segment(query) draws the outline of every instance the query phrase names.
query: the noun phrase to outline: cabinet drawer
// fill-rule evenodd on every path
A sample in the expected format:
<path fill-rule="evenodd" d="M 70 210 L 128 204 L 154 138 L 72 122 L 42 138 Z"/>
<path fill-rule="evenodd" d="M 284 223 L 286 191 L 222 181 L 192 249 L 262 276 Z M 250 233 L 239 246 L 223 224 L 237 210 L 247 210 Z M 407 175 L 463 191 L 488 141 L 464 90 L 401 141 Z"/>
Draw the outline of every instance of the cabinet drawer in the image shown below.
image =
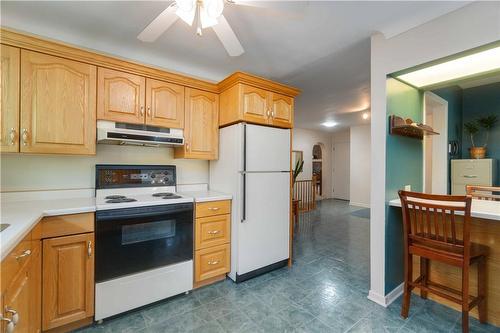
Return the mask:
<path fill-rule="evenodd" d="M 47 217 L 43 218 L 41 225 L 41 238 L 50 238 L 83 233 L 94 232 L 94 213 L 82 213 L 80 214 L 73 214 L 58 216 Z"/>
<path fill-rule="evenodd" d="M 11 283 L 14 278 L 22 269 L 29 260 L 32 255 L 33 249 L 31 238 L 31 233 L 29 233 L 4 259 L 1 264 L 1 279 L 2 283 L 1 286 L 2 292 Z"/>
<path fill-rule="evenodd" d="M 452 161 L 452 182 L 458 184 L 483 185 L 491 185 L 492 179 L 492 165 L 490 160 L 464 160 L 462 161 Z"/>
<path fill-rule="evenodd" d="M 216 246 L 196 251 L 195 254 L 195 282 L 198 282 L 229 272 L 230 268 L 230 244 L 223 244 L 225 245 Z"/>
<path fill-rule="evenodd" d="M 225 215 L 220 215 L 208 217 L 198 218 L 196 219 L 195 234 L 195 249 L 198 250 L 213 246 L 224 244 L 230 242 L 230 215 L 229 214 Z"/>
<path fill-rule="evenodd" d="M 230 214 L 230 207 L 231 200 L 225 200 L 223 201 L 218 201 L 206 202 L 196 203 L 196 218 L 211 216 L 220 215 Z"/>

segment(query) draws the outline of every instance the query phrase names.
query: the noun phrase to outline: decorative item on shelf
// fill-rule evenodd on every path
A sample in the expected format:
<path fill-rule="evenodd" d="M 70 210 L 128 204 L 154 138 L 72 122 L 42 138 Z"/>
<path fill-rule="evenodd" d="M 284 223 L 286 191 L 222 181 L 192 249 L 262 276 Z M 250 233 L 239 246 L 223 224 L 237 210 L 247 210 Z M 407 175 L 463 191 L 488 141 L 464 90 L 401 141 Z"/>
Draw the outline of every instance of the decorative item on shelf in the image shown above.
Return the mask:
<path fill-rule="evenodd" d="M 425 135 L 439 135 L 439 133 L 434 131 L 430 126 L 420 123 L 415 123 L 412 119 L 408 118 L 406 120 L 400 117 L 393 115 L 389 117 L 390 124 L 389 129 L 389 133 L 392 135 L 396 135 L 409 137 L 416 138 L 422 140 Z"/>
<path fill-rule="evenodd" d="M 487 145 L 489 137 L 489 133 L 492 128 L 494 128 L 498 120 L 497 115 L 492 115 L 488 116 L 482 117 L 472 121 L 464 123 L 464 129 L 469 136 L 471 143 L 472 147 L 469 148 L 470 157 L 474 159 L 481 159 L 486 157 L 487 149 Z M 480 146 L 475 146 L 474 136 L 479 132 L 482 127 L 485 131 L 485 136 L 484 145 Z"/>

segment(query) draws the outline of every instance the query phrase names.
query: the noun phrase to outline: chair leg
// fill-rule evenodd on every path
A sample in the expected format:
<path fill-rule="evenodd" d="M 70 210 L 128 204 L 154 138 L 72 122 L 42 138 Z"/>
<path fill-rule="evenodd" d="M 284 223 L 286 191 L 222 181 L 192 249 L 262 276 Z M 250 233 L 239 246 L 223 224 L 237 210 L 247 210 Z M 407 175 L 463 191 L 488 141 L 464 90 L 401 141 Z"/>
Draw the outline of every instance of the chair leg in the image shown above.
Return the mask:
<path fill-rule="evenodd" d="M 479 322 L 486 323 L 487 319 L 486 296 L 486 277 L 487 279 L 486 270 L 486 258 L 482 257 L 478 263 L 478 297 L 483 299 L 478 303 Z"/>
<path fill-rule="evenodd" d="M 462 268 L 462 333 L 469 333 L 469 264 L 467 261 Z"/>
<path fill-rule="evenodd" d="M 429 271 L 429 260 L 426 258 L 421 257 L 420 260 L 420 273 L 422 276 L 422 282 L 421 282 L 423 286 L 427 286 Z M 421 290 L 420 293 L 422 299 L 427 299 L 427 291 Z"/>
<path fill-rule="evenodd" d="M 408 316 L 410 307 L 410 302 L 411 292 L 410 283 L 413 278 L 413 260 L 412 255 L 408 255 L 405 257 L 404 270 L 404 290 L 402 306 L 401 315 L 405 320 Z"/>

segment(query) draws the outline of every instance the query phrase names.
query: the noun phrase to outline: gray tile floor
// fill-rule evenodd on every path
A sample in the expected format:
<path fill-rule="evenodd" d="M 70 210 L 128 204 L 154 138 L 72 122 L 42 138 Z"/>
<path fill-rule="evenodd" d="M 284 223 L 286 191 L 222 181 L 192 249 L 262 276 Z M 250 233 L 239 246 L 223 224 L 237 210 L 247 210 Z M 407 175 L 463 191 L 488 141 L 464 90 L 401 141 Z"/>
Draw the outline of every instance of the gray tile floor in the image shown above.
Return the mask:
<path fill-rule="evenodd" d="M 386 309 L 366 299 L 369 287 L 369 220 L 366 214 L 355 214 L 361 209 L 348 206 L 347 202 L 335 200 L 324 200 L 314 212 L 303 214 L 294 239 L 294 266 L 290 269 L 284 268 L 253 279 L 237 285 L 228 280 L 138 310 L 79 331 L 80 333 L 101 332 L 133 333 L 168 332 L 388 332 L 461 332 L 459 313 L 434 302 L 413 297 L 409 319 L 405 320 L 399 317 L 401 298 Z M 499 328 L 480 324 L 472 319 L 471 332 L 500 332 Z"/>

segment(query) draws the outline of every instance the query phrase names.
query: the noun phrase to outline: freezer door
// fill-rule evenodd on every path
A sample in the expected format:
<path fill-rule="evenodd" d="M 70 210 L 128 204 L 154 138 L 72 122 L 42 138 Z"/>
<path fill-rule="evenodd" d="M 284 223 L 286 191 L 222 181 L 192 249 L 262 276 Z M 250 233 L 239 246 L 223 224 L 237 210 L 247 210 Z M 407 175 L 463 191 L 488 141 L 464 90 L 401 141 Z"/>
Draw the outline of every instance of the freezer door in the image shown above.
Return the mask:
<path fill-rule="evenodd" d="M 245 159 L 246 171 L 290 171 L 290 130 L 286 129 L 282 129 L 246 124 L 246 140 L 245 144 L 246 154 Z"/>
<path fill-rule="evenodd" d="M 239 225 L 238 236 L 238 249 L 237 274 L 241 275 L 277 262 L 289 258 L 289 229 L 290 207 L 290 173 L 276 172 L 274 173 L 246 173 L 246 180 L 245 201 L 246 207 L 245 220 Z"/>

